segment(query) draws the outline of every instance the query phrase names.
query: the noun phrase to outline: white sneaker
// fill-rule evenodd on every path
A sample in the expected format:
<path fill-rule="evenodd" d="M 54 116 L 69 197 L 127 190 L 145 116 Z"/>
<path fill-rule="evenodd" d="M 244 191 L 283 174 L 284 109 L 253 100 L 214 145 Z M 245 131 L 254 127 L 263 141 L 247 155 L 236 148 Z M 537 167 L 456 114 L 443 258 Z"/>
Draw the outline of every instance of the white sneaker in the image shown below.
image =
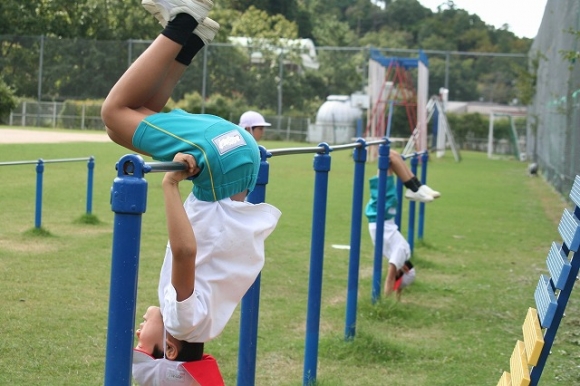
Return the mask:
<path fill-rule="evenodd" d="M 426 185 L 423 185 L 425 192 L 434 198 L 435 199 L 440 197 L 441 195 L 441 193 L 432 189 Z"/>
<path fill-rule="evenodd" d="M 156 18 L 163 28 L 165 28 L 168 22 L 169 15 L 165 8 L 158 6 L 155 0 L 142 0 L 141 4 L 144 8 Z"/>
<path fill-rule="evenodd" d="M 424 185 L 422 185 L 418 190 L 417 192 L 413 192 L 412 190 L 408 189 L 406 190 L 405 197 L 410 200 L 413 201 L 417 201 L 425 203 L 431 202 L 434 200 L 433 196 L 429 195 L 426 190 Z"/>
<path fill-rule="evenodd" d="M 178 13 L 185 13 L 189 14 L 197 20 L 201 24 L 206 17 L 213 6 L 213 2 L 210 0 L 142 0 L 142 6 L 156 18 L 164 28 L 167 24 L 167 22 L 173 20 Z"/>
<path fill-rule="evenodd" d="M 197 35 L 203 42 L 206 47 L 214 38 L 218 31 L 220 27 L 219 23 L 213 20 L 208 17 L 206 17 L 203 22 L 199 24 L 193 32 L 193 34 Z"/>

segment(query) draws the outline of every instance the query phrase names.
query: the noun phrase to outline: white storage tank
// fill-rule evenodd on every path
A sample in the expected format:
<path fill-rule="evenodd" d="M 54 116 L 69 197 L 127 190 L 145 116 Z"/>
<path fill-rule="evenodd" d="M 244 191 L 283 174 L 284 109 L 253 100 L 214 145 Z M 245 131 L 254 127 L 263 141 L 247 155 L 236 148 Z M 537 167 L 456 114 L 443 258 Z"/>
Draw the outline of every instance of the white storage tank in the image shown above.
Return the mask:
<path fill-rule="evenodd" d="M 312 143 L 318 143 L 325 142 L 329 144 L 341 144 L 353 142 L 356 132 L 358 122 L 361 121 L 363 112 L 360 108 L 352 106 L 350 95 L 330 95 L 327 99 L 320 107 L 317 113 L 315 124 L 310 125 L 308 131 L 308 141 Z"/>

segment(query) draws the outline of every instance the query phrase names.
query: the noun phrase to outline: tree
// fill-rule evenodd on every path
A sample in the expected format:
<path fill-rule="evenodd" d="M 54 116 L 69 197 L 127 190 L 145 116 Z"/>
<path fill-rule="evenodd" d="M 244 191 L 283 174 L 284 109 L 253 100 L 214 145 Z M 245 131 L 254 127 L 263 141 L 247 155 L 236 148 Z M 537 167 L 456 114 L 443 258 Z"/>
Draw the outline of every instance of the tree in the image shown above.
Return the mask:
<path fill-rule="evenodd" d="M 252 7 L 265 12 L 270 16 L 280 15 L 289 21 L 296 21 L 299 15 L 299 6 L 297 0 L 286 0 L 282 1 L 278 0 L 225 0 L 215 4 L 219 8 L 231 9 L 243 13 L 247 10 Z"/>
<path fill-rule="evenodd" d="M 232 22 L 232 35 L 263 39 L 267 39 L 275 44 L 281 39 L 294 39 L 298 37 L 298 30 L 296 24 L 289 21 L 279 14 L 270 17 L 265 11 L 260 10 L 251 5 L 240 17 Z"/>
<path fill-rule="evenodd" d="M 14 92 L 14 90 L 9 87 L 0 76 L 0 122 L 3 122 L 5 117 L 10 113 L 10 111 L 16 107 L 16 98 Z"/>

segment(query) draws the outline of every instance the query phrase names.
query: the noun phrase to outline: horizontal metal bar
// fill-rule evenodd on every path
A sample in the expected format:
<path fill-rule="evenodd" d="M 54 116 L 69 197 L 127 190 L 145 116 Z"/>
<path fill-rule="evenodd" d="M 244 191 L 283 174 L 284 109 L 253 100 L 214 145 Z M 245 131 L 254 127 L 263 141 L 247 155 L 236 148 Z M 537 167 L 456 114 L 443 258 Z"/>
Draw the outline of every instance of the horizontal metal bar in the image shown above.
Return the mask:
<path fill-rule="evenodd" d="M 385 138 L 380 140 L 377 140 L 365 142 L 367 146 L 378 145 L 385 144 L 386 142 Z"/>
<path fill-rule="evenodd" d="M 146 162 L 144 169 L 144 173 L 155 172 L 179 171 L 185 169 L 185 164 L 178 162 Z M 272 156 L 276 156 L 296 154 L 317 153 L 323 153 L 326 149 L 322 146 L 317 146 L 315 147 L 277 148 L 279 149 L 266 150 Z M 336 150 L 343 150 L 362 146 L 362 143 L 358 142 L 333 146 L 329 147 L 331 151 Z M 366 142 L 367 146 L 384 144 L 386 142 L 385 138 L 384 139 Z"/>
<path fill-rule="evenodd" d="M 34 160 L 16 161 L 6 162 L 0 162 L 0 166 L 23 165 L 27 164 L 50 163 L 76 162 L 81 161 L 88 161 L 94 158 L 92 157 L 88 157 L 86 158 L 76 158 L 58 159 L 46 160 L 42 159 Z"/>
<path fill-rule="evenodd" d="M 317 147 L 291 148 L 273 149 L 267 151 L 273 156 L 284 155 L 306 153 L 320 153 L 324 152 L 325 148 L 321 146 Z M 354 148 L 362 146 L 362 143 L 358 142 L 352 142 L 354 143 L 342 144 L 343 145 L 330 146 L 330 151 L 338 150 L 342 150 Z M 386 139 L 381 139 L 379 140 L 370 141 L 365 143 L 367 146 L 378 145 L 386 143 Z"/>
<path fill-rule="evenodd" d="M 406 160 L 406 159 L 421 155 L 425 154 L 428 152 L 425 150 L 423 151 L 421 151 L 408 154 L 404 155 L 401 155 L 402 158 Z"/>
<path fill-rule="evenodd" d="M 338 150 L 349 149 L 359 147 L 361 147 L 363 143 L 357 142 L 353 143 L 345 144 L 333 146 L 330 148 L 333 150 Z"/>
<path fill-rule="evenodd" d="M 145 173 L 154 172 L 162 172 L 177 171 L 181 171 L 186 170 L 187 166 L 185 163 L 177 162 L 146 162 L 143 170 Z"/>
<path fill-rule="evenodd" d="M 316 153 L 321 153 L 325 151 L 325 147 L 304 147 L 302 148 L 286 148 L 274 149 L 267 151 L 273 156 L 286 155 L 293 154 Z"/>

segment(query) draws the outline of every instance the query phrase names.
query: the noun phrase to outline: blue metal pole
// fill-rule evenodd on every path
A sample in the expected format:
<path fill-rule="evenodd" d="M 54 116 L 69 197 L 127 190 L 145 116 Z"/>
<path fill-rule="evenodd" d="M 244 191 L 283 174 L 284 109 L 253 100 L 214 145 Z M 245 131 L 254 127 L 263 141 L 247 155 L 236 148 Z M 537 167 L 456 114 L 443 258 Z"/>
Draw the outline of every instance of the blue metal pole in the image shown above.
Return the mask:
<path fill-rule="evenodd" d="M 356 135 L 357 137 L 361 137 L 363 136 L 362 127 L 363 122 L 362 118 L 360 118 L 356 120 Z"/>
<path fill-rule="evenodd" d="M 92 155 L 89 159 L 87 166 L 88 170 L 87 179 L 87 191 L 86 210 L 86 214 L 91 214 L 92 212 L 92 202 L 94 171 L 95 163 L 94 158 Z"/>
<path fill-rule="evenodd" d="M 261 274 L 259 274 L 255 281 L 241 300 L 241 309 L 240 332 L 238 354 L 237 386 L 253 386 L 255 382 L 257 347 L 258 326 L 259 306 L 260 296 Z M 269 165 L 266 159 L 270 155 L 264 147 L 260 146 L 260 152 L 261 160 L 259 172 L 255 189 L 250 193 L 247 200 L 255 204 L 265 202 L 266 185 L 269 178 Z"/>
<path fill-rule="evenodd" d="M 381 290 L 382 267 L 383 253 L 385 206 L 385 202 L 387 187 L 387 172 L 389 167 L 390 142 L 387 137 L 386 143 L 379 145 L 378 165 L 379 173 L 377 195 L 377 205 L 376 228 L 374 254 L 373 274 L 371 299 L 373 304 L 376 303 L 380 296 Z"/>
<path fill-rule="evenodd" d="M 146 211 L 147 182 L 143 177 L 144 160 L 140 156 L 133 154 L 122 157 L 117 165 L 118 174 L 113 183 L 111 191 L 111 208 L 115 213 L 112 252 L 112 260 L 107 339 L 104 386 L 131 386 L 131 368 L 132 364 L 138 275 L 139 256 L 142 214 Z"/>
<path fill-rule="evenodd" d="M 437 137 L 439 128 L 438 125 L 439 120 L 438 119 L 439 112 L 436 105 L 434 105 L 434 109 L 432 117 L 432 147 L 437 150 Z"/>
<path fill-rule="evenodd" d="M 418 239 L 423 241 L 424 235 L 425 211 L 425 203 L 420 203 L 419 206 L 418 229 Z M 427 169 L 429 154 L 426 152 L 421 155 L 421 183 L 426 185 L 427 175 Z"/>
<path fill-rule="evenodd" d="M 35 223 L 35 228 L 41 228 L 42 206 L 43 187 L 43 183 L 44 161 L 40 158 L 37 163 L 36 170 L 37 175 L 36 184 L 36 200 Z"/>
<path fill-rule="evenodd" d="M 360 256 L 362 215 L 365 169 L 365 164 L 367 160 L 367 154 L 366 143 L 363 138 L 356 140 L 362 145 L 354 149 L 353 158 L 355 163 L 353 189 L 353 197 L 350 241 L 349 262 L 349 268 L 347 290 L 346 316 L 345 327 L 345 340 L 352 340 L 356 332 L 356 320 Z"/>
<path fill-rule="evenodd" d="M 407 240 L 410 246 L 411 253 L 413 252 L 414 248 L 415 219 L 416 203 L 415 201 L 410 201 L 409 205 L 408 230 L 408 235 Z M 411 158 L 411 169 L 412 173 L 416 176 L 417 174 L 418 158 L 416 155 Z"/>
<path fill-rule="evenodd" d="M 403 183 L 401 179 L 397 177 L 396 179 L 396 183 L 397 205 L 397 212 L 395 216 L 395 222 L 399 229 L 400 230 L 401 229 L 402 221 L 403 198 Z"/>
<path fill-rule="evenodd" d="M 311 248 L 310 266 L 306 328 L 303 385 L 313 385 L 316 381 L 316 376 L 318 351 L 322 282 L 322 278 L 324 251 L 324 243 L 327 201 L 328 181 L 328 174 L 331 164 L 331 158 L 329 154 L 331 150 L 328 144 L 322 142 L 318 147 L 324 147 L 324 153 L 319 153 L 314 156 L 313 167 L 315 172 Z"/>

